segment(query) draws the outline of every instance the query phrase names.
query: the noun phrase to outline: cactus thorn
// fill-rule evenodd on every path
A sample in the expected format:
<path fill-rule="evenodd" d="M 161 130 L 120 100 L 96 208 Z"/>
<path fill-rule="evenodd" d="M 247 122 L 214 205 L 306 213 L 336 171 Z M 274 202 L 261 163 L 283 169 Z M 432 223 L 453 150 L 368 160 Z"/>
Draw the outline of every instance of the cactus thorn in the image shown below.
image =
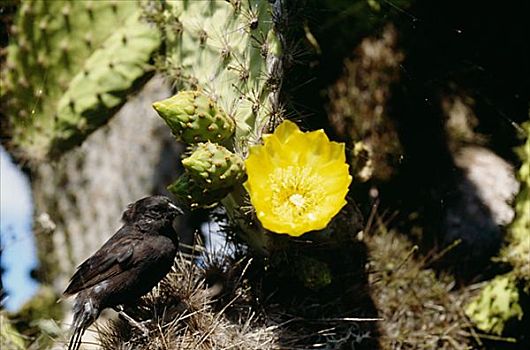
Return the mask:
<path fill-rule="evenodd" d="M 175 19 L 175 21 L 173 25 L 173 30 L 176 35 L 179 36 L 182 34 L 183 30 L 183 26 L 181 22 L 177 19 Z"/>
<path fill-rule="evenodd" d="M 10 29 L 10 33 L 13 35 L 15 35 L 19 34 L 19 31 L 17 26 L 15 25 L 11 25 Z"/>
<path fill-rule="evenodd" d="M 25 3 L 23 7 L 21 9 L 22 14 L 26 15 L 30 15 L 32 12 L 31 3 Z"/>
<path fill-rule="evenodd" d="M 18 79 L 18 84 L 24 88 L 28 88 L 29 86 L 29 84 L 26 78 L 22 76 L 21 75 Z"/>
<path fill-rule="evenodd" d="M 92 1 L 89 0 L 85 2 L 85 7 L 88 13 L 88 16 L 91 21 L 94 20 L 93 5 Z"/>
<path fill-rule="evenodd" d="M 64 17 L 68 17 L 70 14 L 70 6 L 67 4 L 62 8 L 61 13 Z"/>
<path fill-rule="evenodd" d="M 42 20 L 39 24 L 39 30 L 42 31 L 46 31 L 48 25 L 46 20 Z"/>
<path fill-rule="evenodd" d="M 84 39 L 85 44 L 90 48 L 92 47 L 92 34 L 89 32 L 85 34 Z"/>
<path fill-rule="evenodd" d="M 200 29 L 198 33 L 200 46 L 205 46 L 206 42 L 208 38 L 208 36 L 207 32 L 203 29 Z"/>
<path fill-rule="evenodd" d="M 65 40 L 63 40 L 60 44 L 59 46 L 61 51 L 63 51 L 63 53 L 68 51 L 69 50 L 69 46 L 67 41 Z"/>

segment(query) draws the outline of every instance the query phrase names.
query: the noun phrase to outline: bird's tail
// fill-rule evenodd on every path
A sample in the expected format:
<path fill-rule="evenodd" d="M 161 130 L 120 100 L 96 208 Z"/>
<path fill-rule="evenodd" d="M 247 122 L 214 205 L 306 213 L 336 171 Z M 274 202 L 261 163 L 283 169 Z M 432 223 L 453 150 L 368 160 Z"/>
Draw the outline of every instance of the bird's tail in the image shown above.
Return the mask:
<path fill-rule="evenodd" d="M 91 298 L 85 298 L 81 295 L 76 298 L 76 301 L 73 310 L 74 315 L 73 318 L 73 323 L 71 327 L 71 336 L 68 348 L 68 350 L 77 350 L 80 348 L 82 337 L 86 329 L 96 320 L 99 315 L 99 310 L 93 303 Z"/>

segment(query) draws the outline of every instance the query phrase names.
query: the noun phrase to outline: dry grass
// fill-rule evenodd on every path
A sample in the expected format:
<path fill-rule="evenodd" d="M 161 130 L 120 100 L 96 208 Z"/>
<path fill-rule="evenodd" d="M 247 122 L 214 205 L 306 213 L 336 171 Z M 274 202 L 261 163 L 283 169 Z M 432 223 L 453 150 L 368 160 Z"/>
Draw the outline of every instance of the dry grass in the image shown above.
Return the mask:
<path fill-rule="evenodd" d="M 382 333 L 380 342 L 383 349 L 473 349 L 482 348 L 482 344 L 463 311 L 466 304 L 478 286 L 456 289 L 454 280 L 451 276 L 436 272 L 428 267 L 433 259 L 440 257 L 422 257 L 417 254 L 418 249 L 405 237 L 393 231 L 386 231 L 386 225 L 379 225 L 374 233 L 364 238 L 370 252 L 370 283 L 372 290 L 372 296 L 383 320 L 380 324 Z"/>
<path fill-rule="evenodd" d="M 465 305 L 478 288 L 478 285 L 457 289 L 452 277 L 436 272 L 427 266 L 440 256 L 421 257 L 414 246 L 403 236 L 393 231 L 387 231 L 384 224 L 369 224 L 363 236 L 342 252 L 336 252 L 333 258 L 347 266 L 332 287 L 316 292 L 302 291 L 293 280 L 288 282 L 277 277 L 277 272 L 265 272 L 261 261 L 251 259 L 209 258 L 204 270 L 183 256 L 179 256 L 173 270 L 154 291 L 142 299 L 140 304 L 126 308 L 127 313 L 147 327 L 150 333 L 145 337 L 140 329 L 121 319 L 112 320 L 99 329 L 99 341 L 103 349 L 288 349 L 463 349 L 480 349 L 485 347 L 462 311 Z M 356 259 L 343 263 L 347 254 Z M 370 221 L 378 221 L 375 214 Z"/>
<path fill-rule="evenodd" d="M 140 330 L 121 319 L 109 321 L 106 326 L 100 328 L 99 339 L 103 349 L 158 349 L 270 349 L 277 348 L 275 344 L 276 338 L 272 328 L 264 327 L 250 307 L 239 308 L 245 304 L 242 300 L 246 298 L 247 291 L 242 281 L 242 276 L 232 276 L 236 279 L 230 282 L 234 288 L 232 298 L 219 309 L 219 302 L 216 298 L 224 294 L 222 281 L 208 287 L 205 282 L 206 272 L 182 256 L 179 256 L 173 270 L 160 284 L 156 289 L 142 299 L 141 304 L 126 308 L 126 312 L 136 320 L 141 321 L 149 330 L 148 336 L 144 336 Z M 228 318 L 229 313 L 232 317 L 235 313 L 238 318 Z M 235 263 L 233 269 L 240 266 Z"/>

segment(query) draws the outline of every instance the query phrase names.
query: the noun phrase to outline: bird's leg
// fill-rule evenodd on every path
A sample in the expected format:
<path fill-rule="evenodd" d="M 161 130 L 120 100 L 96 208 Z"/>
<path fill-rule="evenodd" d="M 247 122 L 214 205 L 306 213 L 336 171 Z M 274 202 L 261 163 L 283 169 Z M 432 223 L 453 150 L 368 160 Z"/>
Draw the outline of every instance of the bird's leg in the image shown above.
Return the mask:
<path fill-rule="evenodd" d="M 142 324 L 143 323 L 137 321 L 126 313 L 125 313 L 124 309 L 122 305 L 120 305 L 115 308 L 119 315 L 123 317 L 130 325 L 135 327 L 142 331 L 144 337 L 146 337 L 149 335 L 149 331 L 146 326 Z"/>

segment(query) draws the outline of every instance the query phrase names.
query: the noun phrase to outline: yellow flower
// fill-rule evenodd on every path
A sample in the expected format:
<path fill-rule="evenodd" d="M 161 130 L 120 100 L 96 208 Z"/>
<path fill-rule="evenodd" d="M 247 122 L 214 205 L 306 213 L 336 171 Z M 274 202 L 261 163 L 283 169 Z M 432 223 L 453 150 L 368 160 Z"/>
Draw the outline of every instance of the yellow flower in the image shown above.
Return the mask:
<path fill-rule="evenodd" d="M 323 130 L 304 133 L 300 131 L 295 123 L 285 120 L 272 134 L 263 136 L 264 144 L 251 147 L 249 155 L 245 162 L 248 178 L 244 185 L 250 196 L 251 202 L 263 227 L 273 232 L 299 236 L 307 232 L 324 228 L 346 203 L 345 199 L 351 179 L 345 159 L 344 143 L 330 142 Z"/>

